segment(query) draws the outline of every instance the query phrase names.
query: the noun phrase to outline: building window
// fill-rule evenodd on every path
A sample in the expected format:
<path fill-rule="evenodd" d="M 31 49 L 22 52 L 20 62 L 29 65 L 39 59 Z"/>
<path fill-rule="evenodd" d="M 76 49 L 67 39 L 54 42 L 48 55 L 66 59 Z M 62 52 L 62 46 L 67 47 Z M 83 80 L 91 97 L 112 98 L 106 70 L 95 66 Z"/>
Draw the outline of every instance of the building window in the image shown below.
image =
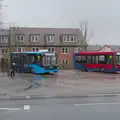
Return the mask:
<path fill-rule="evenodd" d="M 16 35 L 16 41 L 19 42 L 24 42 L 24 35 Z"/>
<path fill-rule="evenodd" d="M 51 52 L 55 52 L 55 48 L 52 47 L 47 49 L 49 50 L 47 51 Z"/>
<path fill-rule="evenodd" d="M 6 48 L 2 48 L 2 54 L 7 54 L 8 53 L 8 49 Z"/>
<path fill-rule="evenodd" d="M 8 43 L 8 36 L 0 36 L 0 39 L 1 43 Z"/>
<path fill-rule="evenodd" d="M 69 48 L 61 48 L 62 55 L 63 54 L 68 54 L 69 52 Z"/>
<path fill-rule="evenodd" d="M 31 42 L 39 42 L 40 36 L 41 35 L 31 35 L 30 38 Z"/>
<path fill-rule="evenodd" d="M 48 42 L 54 42 L 55 40 L 55 36 L 53 35 L 45 35 L 45 41 Z"/>
<path fill-rule="evenodd" d="M 39 48 L 35 47 L 34 48 L 33 46 L 32 51 L 35 52 L 39 51 Z"/>
<path fill-rule="evenodd" d="M 62 60 L 62 64 L 69 64 L 69 60 L 64 60 L 66 59 Z"/>
<path fill-rule="evenodd" d="M 76 42 L 77 40 L 77 36 L 75 35 L 64 35 L 60 38 L 62 38 L 63 42 Z"/>
<path fill-rule="evenodd" d="M 21 47 L 18 47 L 17 50 L 17 52 L 25 52 L 25 48 Z"/>

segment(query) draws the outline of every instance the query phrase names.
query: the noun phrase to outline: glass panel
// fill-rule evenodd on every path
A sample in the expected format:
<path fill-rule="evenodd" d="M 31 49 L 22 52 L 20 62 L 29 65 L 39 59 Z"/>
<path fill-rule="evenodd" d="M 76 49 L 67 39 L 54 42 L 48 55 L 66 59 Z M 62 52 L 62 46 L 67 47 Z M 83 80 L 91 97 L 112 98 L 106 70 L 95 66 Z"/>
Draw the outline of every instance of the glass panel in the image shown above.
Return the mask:
<path fill-rule="evenodd" d="M 40 48 L 36 48 L 36 51 L 40 50 L 38 49 Z"/>
<path fill-rule="evenodd" d="M 105 61 L 105 56 L 101 55 L 100 57 L 99 55 L 99 61 Z"/>
<path fill-rule="evenodd" d="M 20 63 L 20 56 L 12 55 L 12 62 L 16 63 Z"/>
<path fill-rule="evenodd" d="M 24 56 L 24 64 L 28 64 L 33 62 L 30 61 L 30 56 Z"/>
<path fill-rule="evenodd" d="M 90 64 L 91 64 L 92 60 L 91 62 L 91 56 L 87 56 L 87 63 Z"/>
<path fill-rule="evenodd" d="M 5 49 L 5 53 L 9 52 L 8 51 L 8 49 Z"/>
<path fill-rule="evenodd" d="M 68 48 L 66 48 L 66 52 L 64 53 L 68 53 Z"/>
<path fill-rule="evenodd" d="M 35 48 L 32 48 L 33 52 L 35 52 Z"/>
<path fill-rule="evenodd" d="M 120 64 L 120 55 L 117 55 L 116 58 L 116 62 L 119 66 Z"/>
<path fill-rule="evenodd" d="M 64 48 L 62 48 L 62 53 L 64 53 Z"/>
<path fill-rule="evenodd" d="M 52 48 L 52 52 L 55 52 L 55 50 L 56 49 Z"/>
<path fill-rule="evenodd" d="M 21 48 L 18 48 L 18 52 L 21 52 Z"/>
<path fill-rule="evenodd" d="M 49 47 L 48 49 L 49 53 L 51 50 Z"/>
<path fill-rule="evenodd" d="M 56 56 L 43 56 L 42 60 L 42 64 L 46 66 L 51 65 L 56 65 L 57 64 L 57 60 Z"/>
<path fill-rule="evenodd" d="M 4 53 L 4 49 L 2 49 L 2 53 Z"/>

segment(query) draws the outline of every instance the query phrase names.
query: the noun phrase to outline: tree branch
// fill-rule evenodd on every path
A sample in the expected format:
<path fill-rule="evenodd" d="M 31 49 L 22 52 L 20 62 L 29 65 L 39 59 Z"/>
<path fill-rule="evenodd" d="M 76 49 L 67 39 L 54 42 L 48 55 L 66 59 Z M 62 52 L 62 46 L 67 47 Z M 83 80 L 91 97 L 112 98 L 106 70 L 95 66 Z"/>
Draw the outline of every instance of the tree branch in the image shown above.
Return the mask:
<path fill-rule="evenodd" d="M 80 30 L 83 36 L 83 39 L 82 46 L 84 46 L 85 51 L 88 46 L 90 41 L 90 40 L 93 36 L 93 32 L 92 31 L 89 35 L 88 22 L 89 21 L 83 20 L 85 21 L 80 21 L 79 25 L 80 23 Z"/>

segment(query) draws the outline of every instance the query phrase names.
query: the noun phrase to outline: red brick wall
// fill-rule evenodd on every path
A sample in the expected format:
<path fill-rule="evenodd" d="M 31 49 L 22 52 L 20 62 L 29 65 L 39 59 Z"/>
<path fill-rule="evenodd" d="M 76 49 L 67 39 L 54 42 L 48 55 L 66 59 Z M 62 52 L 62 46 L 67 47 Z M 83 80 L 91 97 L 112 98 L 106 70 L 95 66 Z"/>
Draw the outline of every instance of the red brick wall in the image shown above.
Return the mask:
<path fill-rule="evenodd" d="M 70 62 L 71 67 L 73 64 L 73 56 L 74 48 L 72 47 L 70 48 L 69 46 L 69 53 L 67 54 L 62 54 L 61 49 L 61 47 L 57 47 L 56 50 L 57 54 L 58 52 L 59 60 L 59 64 L 61 64 L 61 61 L 64 60 L 69 60 Z"/>

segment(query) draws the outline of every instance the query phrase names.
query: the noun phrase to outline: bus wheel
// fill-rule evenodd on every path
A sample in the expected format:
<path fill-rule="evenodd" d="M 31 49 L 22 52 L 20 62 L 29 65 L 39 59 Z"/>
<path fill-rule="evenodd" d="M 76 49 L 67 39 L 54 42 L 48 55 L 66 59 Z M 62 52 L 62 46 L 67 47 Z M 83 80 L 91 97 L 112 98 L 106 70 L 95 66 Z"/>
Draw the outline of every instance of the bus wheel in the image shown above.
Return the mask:
<path fill-rule="evenodd" d="M 100 70 L 101 74 L 102 73 L 104 72 L 104 68 L 102 67 Z"/>

